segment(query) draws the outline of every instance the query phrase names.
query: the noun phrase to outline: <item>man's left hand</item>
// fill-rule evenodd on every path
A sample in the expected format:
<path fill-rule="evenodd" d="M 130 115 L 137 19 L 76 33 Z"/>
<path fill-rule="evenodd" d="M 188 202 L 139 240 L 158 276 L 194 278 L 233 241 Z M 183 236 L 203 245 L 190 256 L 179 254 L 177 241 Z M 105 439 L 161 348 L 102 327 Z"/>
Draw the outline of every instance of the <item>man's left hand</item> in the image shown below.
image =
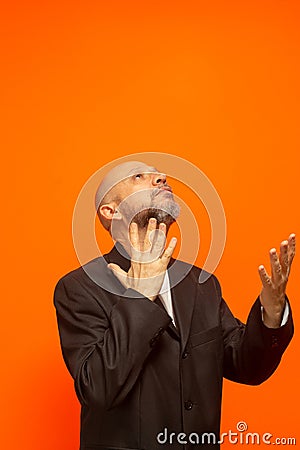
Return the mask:
<path fill-rule="evenodd" d="M 263 308 L 263 319 L 266 326 L 270 328 L 278 328 L 281 324 L 283 311 L 285 306 L 286 298 L 285 300 L 286 287 L 292 263 L 295 253 L 296 241 L 295 234 L 291 234 L 288 239 L 282 242 L 280 246 L 280 252 L 279 257 L 275 248 L 270 249 L 271 275 L 270 277 L 263 265 L 259 265 L 259 274 L 263 285 L 260 297 L 260 301 Z"/>

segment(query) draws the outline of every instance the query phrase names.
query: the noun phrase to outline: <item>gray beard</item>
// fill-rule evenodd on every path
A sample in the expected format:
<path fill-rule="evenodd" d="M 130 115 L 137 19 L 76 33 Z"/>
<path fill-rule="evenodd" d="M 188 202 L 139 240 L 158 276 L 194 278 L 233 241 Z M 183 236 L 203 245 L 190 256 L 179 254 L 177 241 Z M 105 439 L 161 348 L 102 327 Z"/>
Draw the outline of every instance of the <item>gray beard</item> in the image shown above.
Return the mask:
<path fill-rule="evenodd" d="M 150 208 L 142 210 L 133 217 L 132 222 L 137 223 L 138 227 L 143 229 L 147 227 L 150 218 L 155 218 L 158 226 L 161 222 L 165 224 L 168 230 L 171 224 L 174 223 L 179 215 L 179 205 L 175 202 L 171 202 L 165 206 L 164 210 L 160 209 L 157 207 L 151 206 Z"/>
<path fill-rule="evenodd" d="M 152 190 L 149 203 L 147 202 L 143 202 L 140 196 L 144 195 L 143 191 L 137 192 L 122 202 L 119 206 L 120 211 L 127 219 L 128 223 L 133 222 L 137 223 L 138 227 L 142 229 L 146 228 L 150 218 L 154 218 L 157 220 L 157 224 L 165 223 L 168 230 L 171 224 L 175 222 L 179 215 L 180 209 L 178 204 L 174 199 L 172 194 L 169 199 L 164 199 L 160 200 L 158 196 L 160 189 L 158 188 Z"/>

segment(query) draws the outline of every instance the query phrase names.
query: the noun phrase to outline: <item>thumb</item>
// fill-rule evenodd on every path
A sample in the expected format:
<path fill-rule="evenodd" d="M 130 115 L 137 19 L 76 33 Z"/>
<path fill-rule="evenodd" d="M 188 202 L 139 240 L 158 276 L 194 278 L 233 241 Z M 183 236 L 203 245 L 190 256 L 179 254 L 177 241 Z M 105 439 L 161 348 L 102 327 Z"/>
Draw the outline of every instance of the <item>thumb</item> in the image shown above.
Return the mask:
<path fill-rule="evenodd" d="M 117 264 L 111 263 L 106 266 L 112 271 L 112 272 L 115 276 L 121 283 L 123 286 L 127 288 L 127 273 L 123 270 Z"/>

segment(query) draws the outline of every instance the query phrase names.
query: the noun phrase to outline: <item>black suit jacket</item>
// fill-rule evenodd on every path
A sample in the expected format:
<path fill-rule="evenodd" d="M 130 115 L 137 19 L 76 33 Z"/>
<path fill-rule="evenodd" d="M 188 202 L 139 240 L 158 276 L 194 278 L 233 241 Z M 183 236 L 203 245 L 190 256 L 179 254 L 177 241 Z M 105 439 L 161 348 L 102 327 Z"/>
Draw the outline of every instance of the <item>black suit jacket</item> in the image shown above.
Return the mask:
<path fill-rule="evenodd" d="M 291 309 L 287 324 L 278 329 L 269 329 L 263 325 L 259 298 L 254 304 L 245 325 L 235 318 L 222 298 L 220 286 L 215 276 L 211 275 L 204 283 L 199 283 L 200 268 L 176 261 L 176 277 L 181 270 L 185 277 L 171 291 L 177 326 L 173 326 L 170 318 L 165 310 L 147 298 L 130 289 L 126 291 L 107 267 L 107 262 L 115 262 L 127 271 L 131 261 L 121 256 L 115 246 L 112 251 L 104 257 L 94 259 L 85 266 L 100 281 L 101 287 L 88 276 L 85 270 L 81 267 L 64 276 L 56 285 L 54 298 L 63 355 L 66 364 L 74 380 L 76 392 L 81 405 L 81 423 L 80 450 L 118 449 L 145 450 L 167 449 L 178 450 L 196 448 L 193 444 L 204 443 L 203 448 L 219 448 L 218 442 L 213 447 L 214 434 L 218 440 L 220 421 L 222 377 L 245 384 L 260 384 L 274 372 L 293 334 L 293 327 Z M 169 271 L 171 282 L 175 272 Z M 202 433 L 213 433 L 210 437 Z"/>

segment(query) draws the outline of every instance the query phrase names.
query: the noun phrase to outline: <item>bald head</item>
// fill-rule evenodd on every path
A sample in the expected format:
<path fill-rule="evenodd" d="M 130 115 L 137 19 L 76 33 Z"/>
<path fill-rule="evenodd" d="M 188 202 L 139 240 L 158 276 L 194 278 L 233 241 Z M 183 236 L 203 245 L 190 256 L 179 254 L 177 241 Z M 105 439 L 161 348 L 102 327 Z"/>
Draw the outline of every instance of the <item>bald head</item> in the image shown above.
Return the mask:
<path fill-rule="evenodd" d="M 97 212 L 100 205 L 110 199 L 114 201 L 114 194 L 112 191 L 114 187 L 131 176 L 136 175 L 140 173 L 158 173 L 157 169 L 142 162 L 136 161 L 130 161 L 120 164 L 109 171 L 104 178 L 98 188 L 96 192 L 95 199 L 95 205 Z M 120 201 L 117 197 L 115 200 Z"/>

